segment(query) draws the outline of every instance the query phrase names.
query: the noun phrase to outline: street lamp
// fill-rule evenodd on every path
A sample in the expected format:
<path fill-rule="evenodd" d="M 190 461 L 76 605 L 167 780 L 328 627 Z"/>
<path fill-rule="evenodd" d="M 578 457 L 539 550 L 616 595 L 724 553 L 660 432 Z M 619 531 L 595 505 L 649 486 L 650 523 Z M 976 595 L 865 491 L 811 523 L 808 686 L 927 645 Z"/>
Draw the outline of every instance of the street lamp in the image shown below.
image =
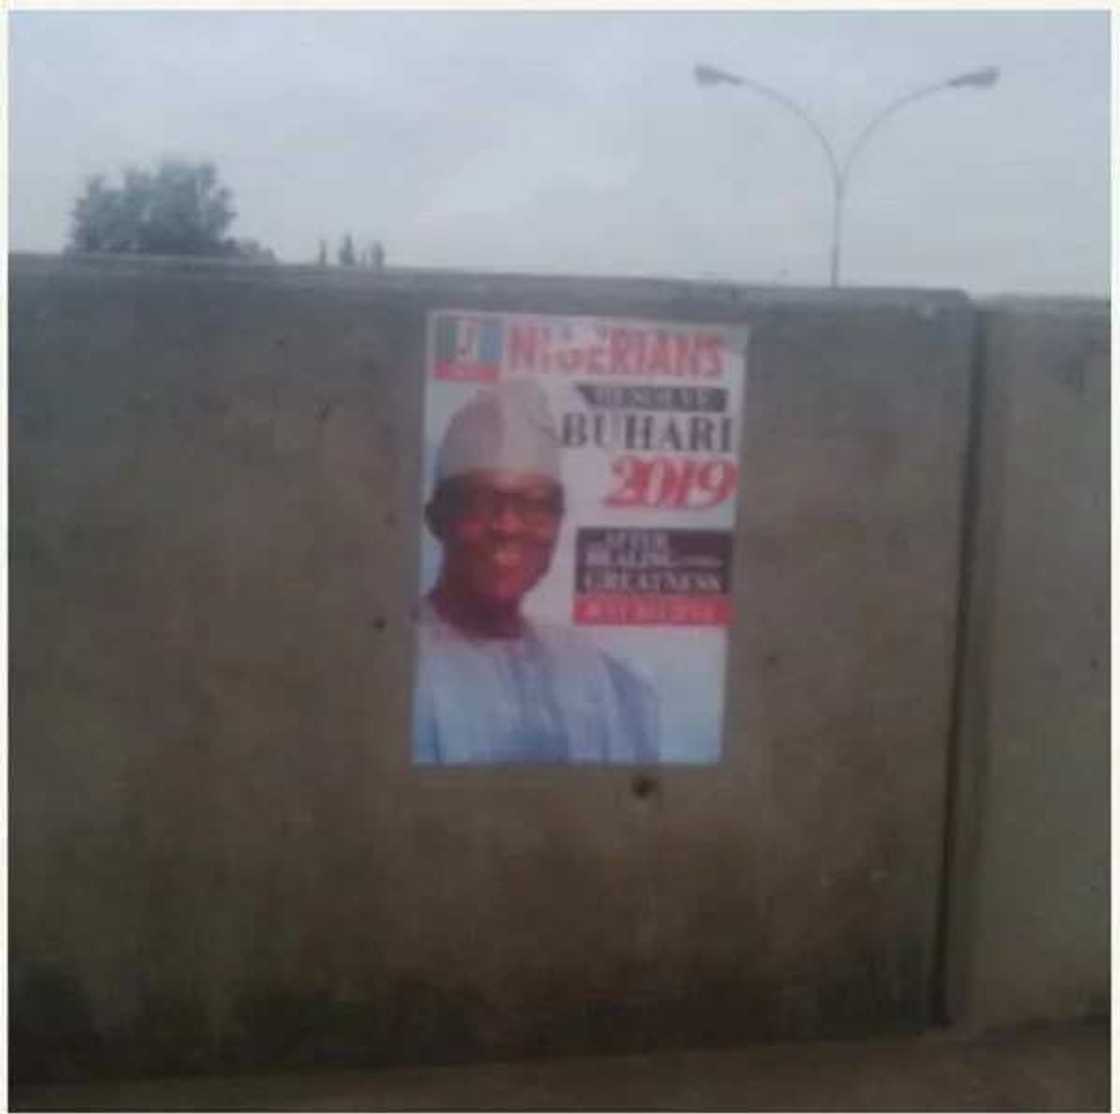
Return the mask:
<path fill-rule="evenodd" d="M 945 89 L 962 88 L 990 89 L 999 79 L 999 68 L 991 66 L 963 73 L 955 77 L 911 90 L 894 99 L 873 116 L 856 138 L 841 161 L 828 138 L 808 112 L 790 98 L 763 83 L 703 64 L 694 66 L 694 78 L 700 86 L 729 85 L 744 86 L 780 104 L 801 119 L 810 129 L 825 153 L 830 171 L 833 194 L 833 222 L 830 261 L 830 286 L 837 287 L 839 283 L 844 203 L 853 165 L 857 156 L 866 146 L 869 139 L 884 121 L 905 105 Z"/>

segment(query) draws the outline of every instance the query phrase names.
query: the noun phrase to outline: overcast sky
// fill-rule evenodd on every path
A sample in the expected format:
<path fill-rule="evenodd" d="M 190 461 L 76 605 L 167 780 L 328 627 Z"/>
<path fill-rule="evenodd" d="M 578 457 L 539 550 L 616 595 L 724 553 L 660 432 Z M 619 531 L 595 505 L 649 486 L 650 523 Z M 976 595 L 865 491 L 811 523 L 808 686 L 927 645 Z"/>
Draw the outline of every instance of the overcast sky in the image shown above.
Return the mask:
<path fill-rule="evenodd" d="M 1106 295 L 1109 281 L 1109 25 L 1105 12 L 741 12 L 15 12 L 10 19 L 10 249 L 58 252 L 66 241 L 70 208 L 88 175 L 174 156 L 212 160 L 236 197 L 235 236 L 260 239 L 286 262 L 313 262 L 320 239 L 383 240 L 390 265 L 731 279 L 743 282 L 817 284 L 827 281 L 832 196 L 824 155 L 808 127 L 792 113 L 744 87 L 699 88 L 690 77 L 694 62 L 705 61 L 774 87 L 804 107 L 842 153 L 874 113 L 904 91 L 989 64 L 1002 68 L 995 89 L 942 91 L 903 108 L 866 146 L 853 173 L 844 243 L 844 279 L 854 284 L 958 287 L 978 291 Z"/>

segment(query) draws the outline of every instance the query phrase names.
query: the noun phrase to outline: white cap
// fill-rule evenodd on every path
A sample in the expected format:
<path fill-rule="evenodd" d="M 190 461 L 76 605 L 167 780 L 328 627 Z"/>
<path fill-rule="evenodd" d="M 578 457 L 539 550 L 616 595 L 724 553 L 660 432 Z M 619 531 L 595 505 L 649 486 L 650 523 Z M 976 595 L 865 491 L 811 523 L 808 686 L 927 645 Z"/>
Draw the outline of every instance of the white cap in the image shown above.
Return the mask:
<path fill-rule="evenodd" d="M 534 380 L 510 380 L 479 392 L 452 417 L 439 450 L 436 463 L 436 483 L 477 470 L 505 470 L 532 473 L 561 482 L 559 434 L 544 390 Z"/>

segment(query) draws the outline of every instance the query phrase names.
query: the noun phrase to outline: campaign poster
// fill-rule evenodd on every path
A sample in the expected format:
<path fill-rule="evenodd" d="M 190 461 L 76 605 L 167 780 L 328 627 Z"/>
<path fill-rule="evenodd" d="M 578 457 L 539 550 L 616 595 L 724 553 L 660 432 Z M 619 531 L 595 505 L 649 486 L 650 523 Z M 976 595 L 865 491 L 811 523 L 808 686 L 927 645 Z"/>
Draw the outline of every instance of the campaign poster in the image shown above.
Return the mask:
<path fill-rule="evenodd" d="M 733 550 L 748 337 L 746 327 L 631 319 L 441 310 L 429 314 L 425 389 L 421 567 L 412 753 L 416 765 L 711 764 L 720 760 L 726 656 L 733 613 Z"/>

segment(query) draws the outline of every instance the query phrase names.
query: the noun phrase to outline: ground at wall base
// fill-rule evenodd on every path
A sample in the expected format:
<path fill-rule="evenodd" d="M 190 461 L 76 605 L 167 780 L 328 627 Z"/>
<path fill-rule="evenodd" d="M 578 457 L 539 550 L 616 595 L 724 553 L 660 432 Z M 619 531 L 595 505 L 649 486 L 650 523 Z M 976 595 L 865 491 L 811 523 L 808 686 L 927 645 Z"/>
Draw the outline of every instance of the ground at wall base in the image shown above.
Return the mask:
<path fill-rule="evenodd" d="M 1025 1028 L 982 1035 L 945 1029 L 914 1037 L 861 1041 L 803 1042 L 612 1057 L 581 1057 L 455 1067 L 277 1073 L 237 1076 L 154 1079 L 88 1084 L 12 1087 L 11 1110 L 317 1110 L 683 1110 L 898 1111 L 1109 1110 L 1111 1033 L 1106 1023 Z"/>

